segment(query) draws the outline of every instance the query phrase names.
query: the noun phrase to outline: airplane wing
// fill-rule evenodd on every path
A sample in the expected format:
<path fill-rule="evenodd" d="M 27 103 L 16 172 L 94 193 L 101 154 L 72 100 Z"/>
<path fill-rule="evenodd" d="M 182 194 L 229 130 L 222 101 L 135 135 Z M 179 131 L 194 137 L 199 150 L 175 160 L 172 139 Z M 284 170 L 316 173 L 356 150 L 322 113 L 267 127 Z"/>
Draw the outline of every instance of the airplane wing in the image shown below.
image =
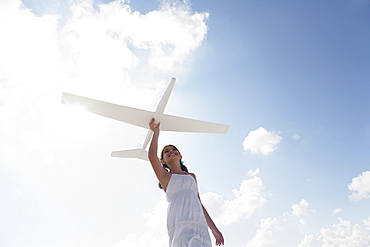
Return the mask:
<path fill-rule="evenodd" d="M 188 132 L 209 133 L 225 134 L 228 130 L 230 126 L 226 125 L 208 122 L 197 120 L 186 118 L 163 114 L 161 118 L 161 122 L 160 129 L 164 131 Z"/>
<path fill-rule="evenodd" d="M 150 120 L 155 116 L 154 112 L 119 105 L 105 102 L 84 97 L 67 93 L 63 93 L 62 103 L 67 104 L 77 105 L 90 112 L 106 117 L 141 127 L 148 129 Z M 161 130 L 166 131 L 187 132 L 210 133 L 214 133 L 225 134 L 228 130 L 230 126 L 186 118 L 163 114 L 159 116 L 157 120 L 161 122 Z"/>
<path fill-rule="evenodd" d="M 126 150 L 118 151 L 114 151 L 111 153 L 111 157 L 129 158 L 138 158 L 144 160 L 148 160 L 148 152 L 142 149 L 135 149 L 131 150 Z"/>
<path fill-rule="evenodd" d="M 114 104 L 96 100 L 80 96 L 67 93 L 63 93 L 62 103 L 69 105 L 70 104 L 79 106 L 88 111 L 99 115 L 127 123 L 138 126 L 148 129 L 150 120 L 154 117 L 154 113 L 152 112 L 139 109 Z"/>

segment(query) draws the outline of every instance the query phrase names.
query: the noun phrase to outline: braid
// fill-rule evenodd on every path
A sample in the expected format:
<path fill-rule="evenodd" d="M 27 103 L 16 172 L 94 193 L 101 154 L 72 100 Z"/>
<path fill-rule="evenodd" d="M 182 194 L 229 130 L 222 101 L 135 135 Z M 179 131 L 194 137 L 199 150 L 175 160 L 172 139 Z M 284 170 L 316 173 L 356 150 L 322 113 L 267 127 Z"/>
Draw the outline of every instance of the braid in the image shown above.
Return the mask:
<path fill-rule="evenodd" d="M 180 159 L 181 166 L 181 170 L 187 172 L 188 172 L 188 168 L 184 165 L 182 161 Z"/>

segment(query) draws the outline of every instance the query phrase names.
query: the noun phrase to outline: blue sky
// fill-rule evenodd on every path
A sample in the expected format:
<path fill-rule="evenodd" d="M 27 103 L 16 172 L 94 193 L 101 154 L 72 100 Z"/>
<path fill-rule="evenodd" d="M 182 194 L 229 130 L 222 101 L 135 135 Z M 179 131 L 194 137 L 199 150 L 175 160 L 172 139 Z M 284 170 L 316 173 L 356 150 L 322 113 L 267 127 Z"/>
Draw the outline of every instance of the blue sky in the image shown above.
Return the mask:
<path fill-rule="evenodd" d="M 145 140 L 146 130 L 100 117 L 60 103 L 63 91 L 116 103 L 150 110 L 154 109 L 172 76 L 178 78 L 166 111 L 171 114 L 232 125 L 227 135 L 161 133 L 160 145 L 171 143 L 179 147 L 189 169 L 197 174 L 203 203 L 224 235 L 226 246 L 240 247 L 261 246 L 297 246 L 301 247 L 334 246 L 370 246 L 370 212 L 368 208 L 370 196 L 370 106 L 370 30 L 370 2 L 363 0 L 333 1 L 130 1 L 7 1 L 0 3 L 0 182 L 0 196 L 4 202 L 0 206 L 0 246 L 56 246 L 121 247 L 166 246 L 167 238 L 165 226 L 166 204 L 163 192 L 157 189 L 155 177 L 148 163 L 138 160 L 115 159 L 109 156 L 111 151 L 134 148 Z"/>

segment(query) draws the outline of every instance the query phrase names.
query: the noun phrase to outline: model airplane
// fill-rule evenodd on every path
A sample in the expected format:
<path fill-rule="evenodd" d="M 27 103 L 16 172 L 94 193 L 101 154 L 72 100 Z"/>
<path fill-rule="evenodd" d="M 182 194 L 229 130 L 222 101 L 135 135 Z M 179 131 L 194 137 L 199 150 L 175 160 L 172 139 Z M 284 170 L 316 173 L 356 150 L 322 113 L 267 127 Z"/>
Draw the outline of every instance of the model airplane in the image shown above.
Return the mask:
<path fill-rule="evenodd" d="M 136 149 L 119 151 L 113 151 L 111 154 L 112 157 L 137 158 L 148 160 L 147 153 L 145 150 L 152 136 L 152 132 L 149 128 L 149 123 L 153 117 L 156 122 L 161 122 L 161 131 L 193 132 L 204 133 L 214 133 L 225 134 L 228 130 L 230 126 L 186 118 L 163 114 L 166 105 L 168 101 L 176 80 L 174 77 L 170 83 L 160 101 L 155 112 L 148 111 L 109 103 L 63 92 L 62 104 L 76 104 L 82 107 L 86 110 L 99 115 L 149 129 L 144 143 L 140 149 Z"/>

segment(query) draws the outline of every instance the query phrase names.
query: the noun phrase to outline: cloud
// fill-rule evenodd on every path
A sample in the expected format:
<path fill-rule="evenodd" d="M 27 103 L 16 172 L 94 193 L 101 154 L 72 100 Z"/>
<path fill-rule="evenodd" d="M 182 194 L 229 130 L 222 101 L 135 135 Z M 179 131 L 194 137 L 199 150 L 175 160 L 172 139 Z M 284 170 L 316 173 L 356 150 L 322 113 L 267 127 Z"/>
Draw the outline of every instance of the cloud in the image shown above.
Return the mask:
<path fill-rule="evenodd" d="M 193 13 L 186 4 L 167 4 L 174 1 L 165 1 L 166 5 L 162 3 L 160 9 L 151 11 L 144 15 L 132 10 L 125 1 L 114 1 L 110 3 L 98 5 L 100 11 L 95 11 L 92 6 L 85 3 L 73 6 L 71 17 L 67 24 L 63 29 L 63 34 L 67 36 L 65 48 L 69 55 L 74 55 L 75 62 L 87 64 L 87 69 L 98 68 L 104 63 L 108 62 L 115 67 L 119 66 L 124 69 L 139 68 L 147 73 L 170 72 L 184 69 L 183 64 L 193 50 L 200 46 L 207 32 L 207 26 L 205 21 L 208 17 L 208 13 Z M 75 43 L 74 47 L 69 46 L 69 41 Z M 80 56 L 80 51 L 84 52 Z"/>
<path fill-rule="evenodd" d="M 167 232 L 166 225 L 166 211 L 168 204 L 167 200 L 165 195 L 162 195 L 159 200 L 159 201 L 154 208 L 152 212 L 144 214 L 144 218 L 146 219 L 146 223 L 145 226 L 151 229 L 153 229 L 159 232 L 165 233 Z"/>
<path fill-rule="evenodd" d="M 132 233 L 129 233 L 125 239 L 117 242 L 118 243 L 114 243 L 112 247 L 143 247 L 147 246 L 156 247 L 161 247 L 166 246 L 167 243 L 168 245 L 168 239 L 163 237 L 163 236 L 159 238 L 151 233 L 149 232 L 143 233 L 145 234 L 140 235 Z"/>
<path fill-rule="evenodd" d="M 247 175 L 250 177 L 253 177 L 259 174 L 260 172 L 259 168 L 254 169 L 256 170 L 252 170 L 248 171 Z"/>
<path fill-rule="evenodd" d="M 357 201 L 362 199 L 366 199 L 370 198 L 370 171 L 366 171 L 357 177 L 353 178 L 351 183 L 348 185 L 348 189 L 354 191 L 349 197 L 349 199 L 353 201 Z"/>
<path fill-rule="evenodd" d="M 370 230 L 370 217 L 367 219 L 365 219 L 363 220 L 364 224 L 367 228 L 367 230 Z"/>
<path fill-rule="evenodd" d="M 242 144 L 244 148 L 245 152 L 249 150 L 252 154 L 258 154 L 267 155 L 271 153 L 278 148 L 277 147 L 277 146 L 280 142 L 282 138 L 281 136 L 274 132 L 270 132 L 265 129 L 261 127 L 253 131 L 250 131 L 248 135 L 245 138 Z"/>
<path fill-rule="evenodd" d="M 259 228 L 256 232 L 255 236 L 244 246 L 249 247 L 259 247 L 268 245 L 272 245 L 276 243 L 274 239 L 274 233 L 282 230 L 281 226 L 281 222 L 275 216 L 274 218 L 270 218 L 262 219 L 260 222 Z"/>
<path fill-rule="evenodd" d="M 298 245 L 298 247 L 313 247 L 312 243 L 316 240 L 314 236 L 315 235 L 305 235 L 301 242 Z"/>
<path fill-rule="evenodd" d="M 267 201 L 266 197 L 265 188 L 262 181 L 260 177 L 254 177 L 247 180 L 243 180 L 241 184 L 239 189 L 233 189 L 234 198 L 231 200 L 224 199 L 223 196 L 213 192 L 208 192 L 202 195 L 202 199 L 203 203 L 214 219 L 218 224 L 222 224 L 227 225 L 235 222 L 239 220 L 245 219 L 249 217 L 253 214 L 255 210 L 265 205 Z"/>
<path fill-rule="evenodd" d="M 337 208 L 333 210 L 332 214 L 337 214 L 343 211 L 341 210 L 343 209 Z"/>
<path fill-rule="evenodd" d="M 303 198 L 300 203 L 291 205 L 292 211 L 283 213 L 281 217 L 270 217 L 260 220 L 260 225 L 252 239 L 248 241 L 245 247 L 255 247 L 270 246 L 272 245 L 277 246 L 279 237 L 275 236 L 279 233 L 283 234 L 289 232 L 287 233 L 291 234 L 292 224 L 295 229 L 304 225 L 303 217 L 307 215 L 308 212 L 312 212 L 312 210 L 309 210 L 309 203 Z M 285 236 L 282 237 L 285 238 Z"/>
<path fill-rule="evenodd" d="M 305 225 L 303 221 L 304 217 L 316 211 L 309 208 L 309 203 L 303 198 L 300 203 L 292 205 L 292 209 L 291 212 L 285 212 L 279 217 L 271 217 L 262 219 L 254 237 L 244 246 L 247 247 L 278 246 L 284 246 L 284 240 L 288 237 L 294 235 L 299 236 L 301 231 L 299 229 Z M 338 216 L 339 224 L 333 224 L 333 229 L 325 228 L 321 228 L 319 236 L 312 234 L 305 235 L 297 246 L 301 247 L 325 247 L 348 246 L 359 247 L 368 246 L 370 243 L 370 218 L 363 220 L 364 226 L 347 221 Z M 295 228 L 297 231 L 293 232 Z"/>
<path fill-rule="evenodd" d="M 167 201 L 165 195 L 162 195 L 157 203 L 154 208 L 152 212 L 144 214 L 143 216 L 146 220 L 145 229 L 146 227 L 144 234 L 139 234 L 131 232 L 127 234 L 126 238 L 115 243 L 112 247 L 142 247 L 147 246 L 160 247 L 168 245 L 168 239 L 166 225 L 166 215 Z"/>
<path fill-rule="evenodd" d="M 292 216 L 299 218 L 306 214 L 308 207 L 308 202 L 305 200 L 303 198 L 299 204 L 293 204 L 292 207 Z"/>
<path fill-rule="evenodd" d="M 292 213 L 290 214 L 286 214 L 285 217 L 291 217 L 299 219 L 299 223 L 302 225 L 306 225 L 306 221 L 301 217 L 303 217 L 309 213 L 314 213 L 314 210 L 310 209 L 309 208 L 309 203 L 304 199 L 303 198 L 299 204 L 293 204 L 291 208 L 292 208 Z"/>
<path fill-rule="evenodd" d="M 321 236 L 324 247 L 344 246 L 359 247 L 368 245 L 370 242 L 370 232 L 363 228 L 358 224 L 353 224 L 349 221 L 347 221 L 340 217 L 338 217 L 339 223 L 333 225 L 334 230 L 323 228 L 321 230 Z"/>
<path fill-rule="evenodd" d="M 370 229 L 362 226 L 358 224 L 354 224 L 338 216 L 339 224 L 333 224 L 333 229 L 326 228 L 322 228 L 318 237 L 316 237 L 313 235 L 306 235 L 303 239 L 299 245 L 299 247 L 329 247 L 344 246 L 359 247 L 368 246 L 370 243 Z M 364 220 L 365 227 L 368 221 Z"/>

